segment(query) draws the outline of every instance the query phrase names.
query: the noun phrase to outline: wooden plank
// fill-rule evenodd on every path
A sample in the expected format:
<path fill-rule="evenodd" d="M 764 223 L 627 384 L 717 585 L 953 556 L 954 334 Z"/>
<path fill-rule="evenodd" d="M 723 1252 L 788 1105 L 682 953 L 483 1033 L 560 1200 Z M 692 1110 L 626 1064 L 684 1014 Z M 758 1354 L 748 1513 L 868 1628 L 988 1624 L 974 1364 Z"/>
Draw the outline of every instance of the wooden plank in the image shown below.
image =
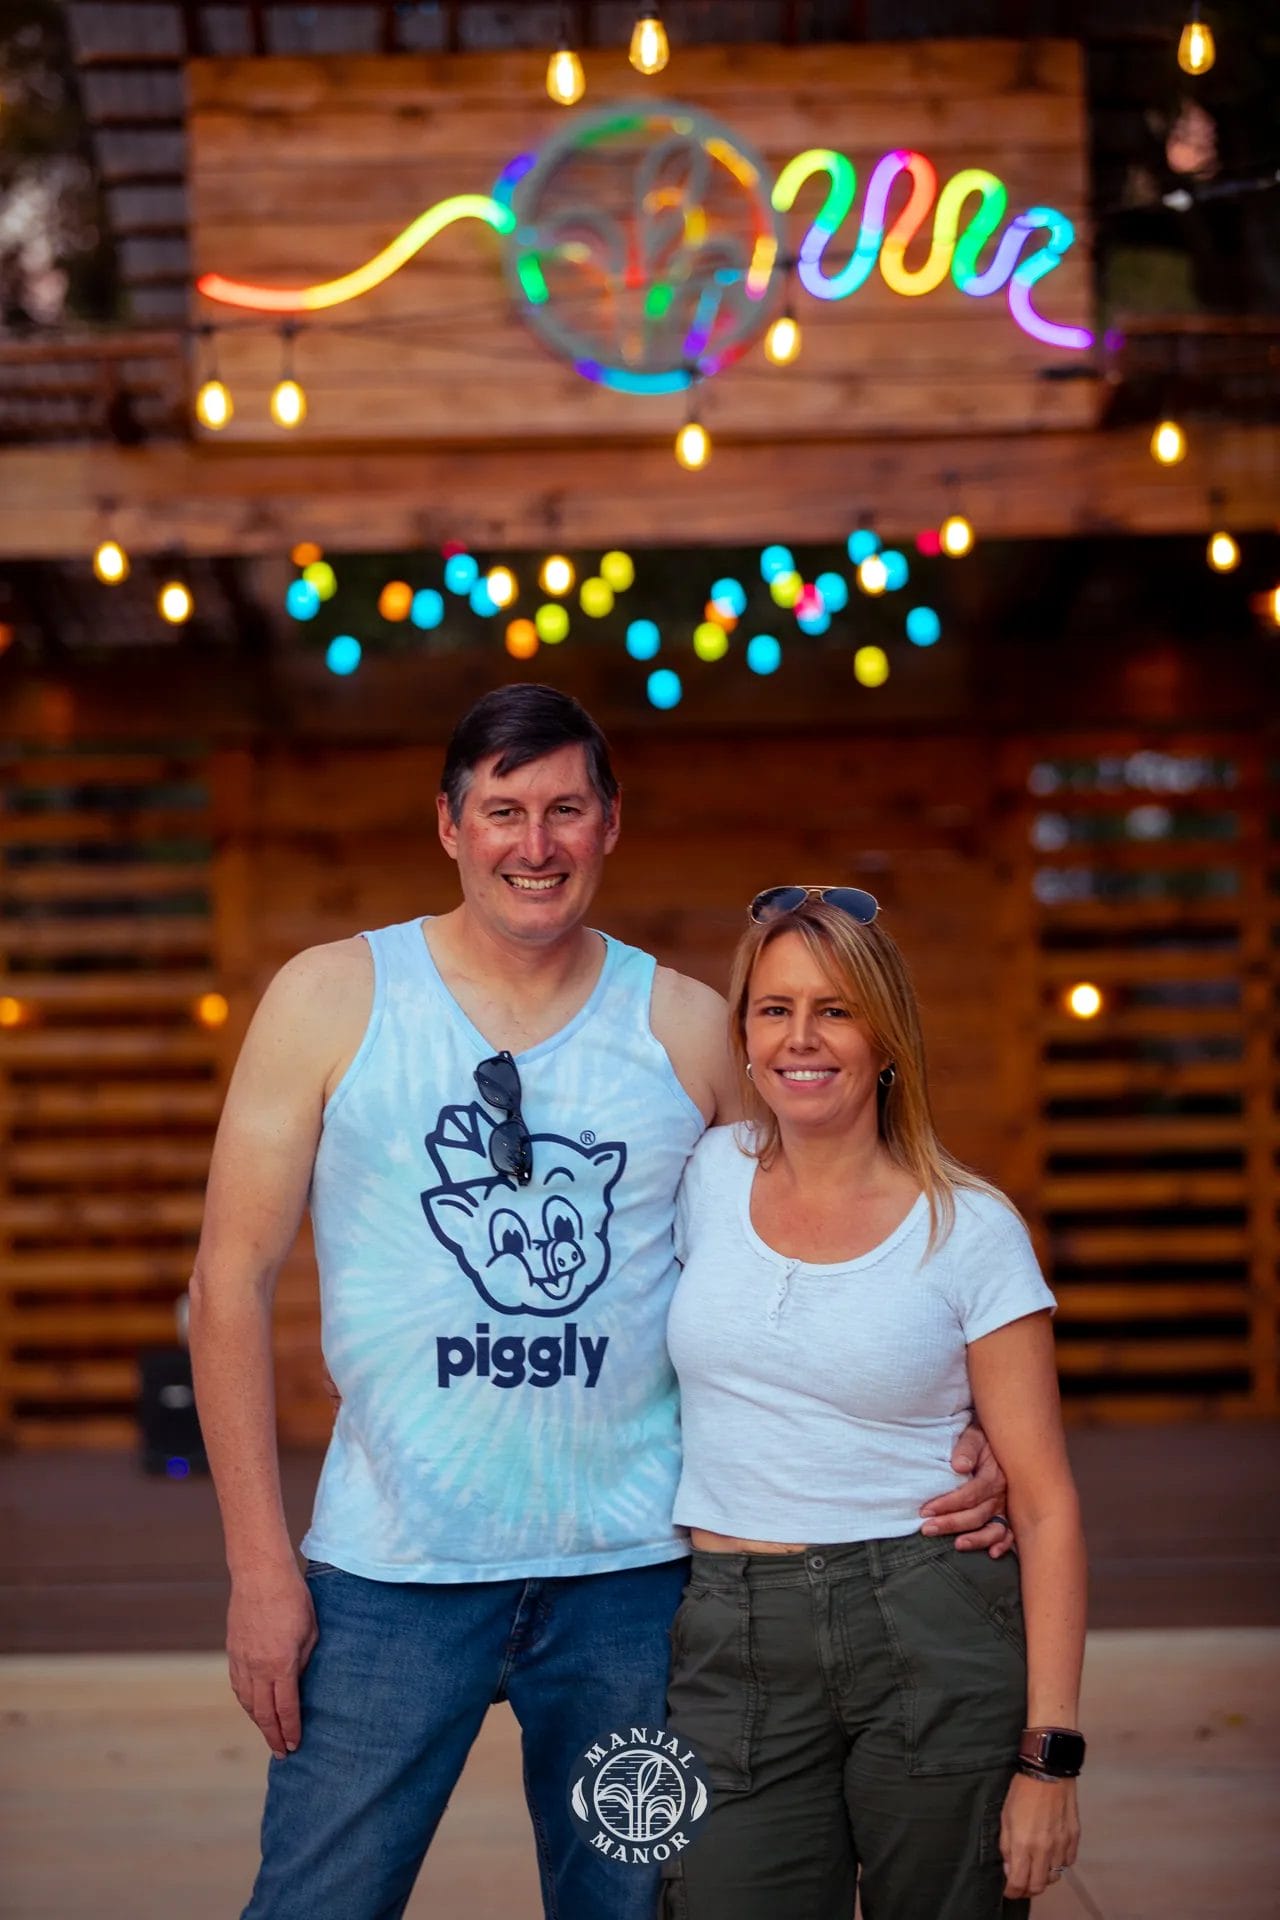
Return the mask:
<path fill-rule="evenodd" d="M 1136 1395 L 1119 1392 L 1095 1392 L 1086 1399 L 1073 1398 L 1066 1403 L 1064 1412 L 1068 1426 L 1135 1425 L 1153 1426 L 1166 1424 L 1257 1419 L 1246 1394 L 1201 1393 L 1146 1393 Z"/>
<path fill-rule="evenodd" d="M 13 1316 L 14 1342 L 26 1346 L 133 1348 L 174 1345 L 177 1336 L 173 1304 L 159 1303 L 149 1306 L 127 1305 L 116 1302 L 105 1305 L 61 1305 L 51 1308 L 20 1307 Z"/>
<path fill-rule="evenodd" d="M 152 1193 L 123 1197 L 88 1194 L 81 1192 L 39 1198 L 10 1198 L 6 1209 L 9 1231 L 16 1235 L 44 1237 L 53 1241 L 65 1241 L 83 1234 L 134 1234 L 141 1238 L 159 1233 L 198 1233 L 203 1213 L 203 1195 Z"/>
<path fill-rule="evenodd" d="M 1109 841 L 1092 845 L 1078 843 L 1059 849 L 1037 850 L 1037 864 L 1043 869 L 1082 871 L 1103 875 L 1146 873 L 1188 874 L 1237 873 L 1241 856 L 1234 820 L 1229 834 L 1222 835 L 1207 834 L 1194 840 L 1123 843 Z M 1234 809 L 1224 805 L 1222 812 L 1234 815 Z"/>
<path fill-rule="evenodd" d="M 1098 1098 L 1148 1094 L 1162 1094 L 1180 1098 L 1199 1094 L 1237 1094 L 1239 1087 L 1239 1065 L 1233 1061 L 1191 1061 L 1185 1062 L 1080 1060 L 1043 1062 L 1041 1083 L 1048 1098 L 1091 1097 Z M 1063 1022 L 1056 1031 L 1070 1031 L 1083 1039 L 1086 1030 L 1079 1021 L 1072 1021 L 1069 1030 Z M 1053 1121 L 1054 1128 L 1067 1122 Z"/>
<path fill-rule="evenodd" d="M 1148 1338 L 1139 1340 L 1060 1340 L 1057 1344 L 1057 1362 L 1060 1373 L 1067 1376 L 1116 1375 L 1194 1374 L 1247 1369 L 1249 1357 L 1248 1343 L 1242 1338 L 1169 1340 Z"/>
<path fill-rule="evenodd" d="M 1044 1011 L 1043 1036 L 1052 1041 L 1071 1041 L 1083 1047 L 1105 1040 L 1145 1039 L 1170 1042 L 1215 1037 L 1240 1037 L 1242 1016 L 1236 1007 L 1189 1006 L 1145 1007 L 1124 1005 L 1107 1009 L 1091 1021 L 1082 1021 L 1054 1008 Z M 1082 967 L 1075 977 L 1080 980 L 1089 980 L 1089 971 Z"/>
<path fill-rule="evenodd" d="M 1115 1320 L 1136 1326 L 1145 1319 L 1188 1319 L 1248 1313 L 1249 1292 L 1243 1284 L 1224 1282 L 1140 1282 L 1119 1280 L 1114 1282 L 1063 1282 L 1057 1290 L 1057 1322 Z"/>
<path fill-rule="evenodd" d="M 1244 1147 L 1245 1125 L 1242 1116 L 1202 1117 L 1179 1113 L 1158 1114 L 1069 1120 L 1050 1117 L 1046 1122 L 1046 1140 L 1048 1153 L 1127 1154 L 1174 1151 L 1185 1154 Z"/>
<path fill-rule="evenodd" d="M 20 1411 L 15 1423 L 14 1443 L 21 1450 L 39 1451 L 76 1450 L 130 1451 L 140 1446 L 140 1434 L 136 1419 L 126 1415 L 108 1416 L 96 1414 L 90 1418 L 79 1416 L 72 1420 L 36 1416 Z"/>
<path fill-rule="evenodd" d="M 207 842 L 209 837 L 206 804 L 202 797 L 187 808 L 154 807 L 141 800 L 138 805 L 109 810 L 60 810 L 44 812 L 0 811 L 0 832 L 9 848 L 117 844 L 135 847 L 169 841 Z"/>
<path fill-rule="evenodd" d="M 1166 1208 L 1188 1208 L 1243 1206 L 1248 1196 L 1243 1172 L 1199 1172 L 1153 1173 L 1127 1169 L 1106 1174 L 1061 1172 L 1047 1176 L 1042 1183 L 1043 1206 L 1060 1216 L 1072 1211 L 1113 1208 L 1120 1212 L 1139 1207 Z"/>
<path fill-rule="evenodd" d="M 126 863 L 114 866 L 103 862 L 27 868 L 0 868 L 0 890 L 8 900 L 16 903 L 117 900 L 162 900 L 167 896 L 189 897 L 207 891 L 207 863 L 203 858 L 182 863 Z"/>
<path fill-rule="evenodd" d="M 1247 1260 L 1249 1248 L 1248 1230 L 1222 1227 L 1181 1226 L 1174 1228 L 1128 1227 L 1079 1227 L 1051 1222 L 1050 1234 L 1053 1265 L 1087 1266 L 1092 1265 L 1117 1266 L 1169 1262 L 1234 1262 Z"/>
<path fill-rule="evenodd" d="M 1191 945 L 1156 949 L 1097 949 L 1091 952 L 1040 952 L 1038 972 L 1049 986 L 1064 985 L 1083 979 L 1092 979 L 1100 984 L 1157 981 L 1238 981 L 1240 970 L 1239 950 L 1233 945 L 1206 951 Z"/>
<path fill-rule="evenodd" d="M 30 1292 L 73 1293 L 140 1292 L 160 1288 L 184 1291 L 191 1273 L 193 1248 L 159 1249 L 142 1245 L 122 1251 L 96 1247 L 48 1252 L 11 1253 L 6 1260 L 0 1294 Z"/>
<path fill-rule="evenodd" d="M 76 1140 L 61 1138 L 54 1141 L 12 1144 L 9 1149 L 13 1179 L 31 1183 L 86 1188 L 105 1187 L 122 1181 L 153 1180 L 205 1182 L 210 1156 L 210 1142 L 105 1140 L 101 1139 Z"/>
<path fill-rule="evenodd" d="M 1174 935 L 1184 928 L 1212 926 L 1233 932 L 1238 929 L 1241 909 L 1237 895 L 1221 899 L 1106 901 L 1093 900 L 1050 904 L 1037 902 L 1041 923 L 1046 932 L 1056 933 L 1059 929 L 1104 931 L 1110 933 L 1167 928 Z"/>
<path fill-rule="evenodd" d="M 0 751 L 0 776 L 6 791 L 40 791 L 90 785 L 117 789 L 131 786 L 145 789 L 172 784 L 198 785 L 203 762 L 187 753 L 173 755 L 151 752 L 103 753 L 97 750 L 77 751 L 74 746 L 60 747 L 41 754 L 24 742 L 18 752 Z"/>
<path fill-rule="evenodd" d="M 210 971 L 183 969 L 160 974 L 141 971 L 137 973 L 68 975 L 26 974 L 9 980 L 22 998 L 40 1008 L 100 1010 L 169 1007 L 194 1001 L 217 985 Z"/>
<path fill-rule="evenodd" d="M 14 1399 L 68 1403 L 103 1401 L 133 1401 L 138 1393 L 138 1371 L 135 1359 L 104 1359 L 26 1360 L 14 1359 L 11 1364 Z"/>
<path fill-rule="evenodd" d="M 6 1032 L 3 1042 L 4 1057 L 12 1067 L 30 1070 L 57 1068 L 92 1069 L 99 1073 L 128 1072 L 146 1068 L 168 1070 L 209 1068 L 215 1059 L 215 1040 L 210 1032 L 202 1028 L 106 1029 L 78 1028 L 66 1023 L 58 1028 L 29 1028 Z"/>
<path fill-rule="evenodd" d="M 1253 1401 L 1260 1415 L 1273 1416 L 1280 1411 L 1280 1222 L 1277 1218 L 1277 1101 L 1280 1096 L 1280 1011 L 1273 985 L 1277 960 L 1277 903 L 1267 880 L 1268 855 L 1275 851 L 1273 820 L 1280 798 L 1274 780 L 1268 786 L 1266 750 L 1256 737 L 1245 747 L 1245 764 L 1261 801 L 1249 809 L 1243 821 L 1243 933 L 1240 964 L 1244 1046 L 1241 1081 L 1248 1140 L 1246 1164 L 1250 1199 L 1251 1368 Z"/>
<path fill-rule="evenodd" d="M 97 953 L 160 956 L 180 951 L 207 950 L 211 939 L 211 925 L 206 913 L 157 915 L 153 912 L 148 916 L 76 919 L 0 920 L 0 943 L 10 957 L 33 958 Z"/>
<path fill-rule="evenodd" d="M 104 1082 L 91 1081 L 12 1086 L 9 1099 L 13 1126 L 28 1129 L 75 1124 L 84 1132 L 91 1128 L 123 1126 L 173 1128 L 202 1125 L 212 1130 L 221 1108 L 222 1091 L 215 1083 L 186 1085 L 163 1081 L 154 1083 Z"/>

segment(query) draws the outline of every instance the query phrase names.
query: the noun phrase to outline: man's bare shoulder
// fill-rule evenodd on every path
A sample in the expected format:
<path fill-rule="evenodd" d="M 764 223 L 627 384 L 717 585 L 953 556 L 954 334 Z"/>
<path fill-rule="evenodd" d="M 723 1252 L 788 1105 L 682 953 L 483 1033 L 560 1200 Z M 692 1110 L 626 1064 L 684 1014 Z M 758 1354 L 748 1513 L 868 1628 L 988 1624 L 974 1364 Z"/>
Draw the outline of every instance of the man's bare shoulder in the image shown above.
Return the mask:
<path fill-rule="evenodd" d="M 728 1045 L 728 1006 L 724 996 L 706 983 L 661 966 L 655 973 L 651 1018 L 653 1033 L 666 1050 L 679 1079 L 709 1124 L 737 1117 L 737 1094 Z"/>
<path fill-rule="evenodd" d="M 273 1055 L 279 1068 L 295 1069 L 308 1078 L 314 1072 L 329 1091 L 357 1052 L 372 1009 L 374 976 L 372 955 L 365 939 L 356 936 L 304 949 L 287 961 L 271 980 L 255 1012 L 245 1050 L 251 1058 Z"/>
<path fill-rule="evenodd" d="M 671 968 L 660 965 L 656 968 L 653 991 L 653 1009 L 655 1021 L 660 1017 L 670 1018 L 682 1027 L 695 1031 L 706 1023 L 707 1031 L 718 1041 L 723 1038 L 728 1011 L 727 1001 L 717 990 L 697 978 L 682 974 Z"/>

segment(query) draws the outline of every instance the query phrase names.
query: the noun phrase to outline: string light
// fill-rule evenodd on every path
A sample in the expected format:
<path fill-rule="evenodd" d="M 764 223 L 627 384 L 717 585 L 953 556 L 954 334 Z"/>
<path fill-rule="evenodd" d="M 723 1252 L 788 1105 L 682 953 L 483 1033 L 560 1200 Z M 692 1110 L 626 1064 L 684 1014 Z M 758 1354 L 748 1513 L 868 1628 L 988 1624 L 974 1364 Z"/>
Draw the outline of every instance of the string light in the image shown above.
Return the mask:
<path fill-rule="evenodd" d="M 1190 17 L 1181 32 L 1177 55 L 1178 65 L 1187 74 L 1197 76 L 1209 71 L 1215 63 L 1216 49 L 1212 30 L 1200 18 L 1200 6 L 1193 3 Z"/>
<path fill-rule="evenodd" d="M 776 637 L 766 634 L 756 634 L 747 642 L 746 655 L 747 667 L 757 675 L 766 676 L 776 672 L 781 663 L 782 649 Z"/>
<path fill-rule="evenodd" d="M 907 612 L 905 627 L 908 641 L 921 648 L 935 645 L 941 636 L 941 621 L 936 611 L 928 606 L 916 606 Z"/>
<path fill-rule="evenodd" d="M 546 76 L 546 91 L 553 102 L 567 107 L 575 104 L 584 96 L 586 83 L 581 60 L 571 45 L 568 30 L 568 9 L 562 5 L 560 13 L 561 29 L 558 45 L 549 58 Z"/>
<path fill-rule="evenodd" d="M 24 1023 L 29 1016 L 28 1004 L 13 995 L 1 995 L 0 1000 L 0 1028 L 14 1028 Z"/>
<path fill-rule="evenodd" d="M 229 1016 L 229 1004 L 225 996 L 215 991 L 200 996 L 195 1003 L 193 1010 L 196 1021 L 201 1025 L 211 1030 L 219 1028 L 226 1024 Z"/>
<path fill-rule="evenodd" d="M 723 627 L 714 622 L 703 622 L 696 627 L 693 637 L 693 647 L 698 658 L 706 662 L 714 662 L 722 659 L 728 650 L 729 642 Z"/>
<path fill-rule="evenodd" d="M 662 668 L 651 673 L 647 682 L 647 695 L 652 705 L 660 710 L 669 710 L 678 705 L 682 697 L 682 685 L 678 675 L 673 670 Z"/>
<path fill-rule="evenodd" d="M 310 562 L 303 568 L 302 579 L 313 588 L 322 601 L 332 599 L 337 591 L 337 579 L 333 567 L 326 560 L 321 559 Z"/>
<path fill-rule="evenodd" d="M 783 545 L 773 544 L 763 549 L 760 559 L 760 572 L 763 579 L 767 584 L 780 574 L 794 572 L 794 561 L 790 550 Z"/>
<path fill-rule="evenodd" d="M 199 388 L 195 402 L 195 413 L 200 423 L 211 431 L 219 431 L 227 425 L 232 417 L 234 409 L 229 391 L 217 377 L 205 380 Z"/>
<path fill-rule="evenodd" d="M 100 582 L 110 585 L 120 584 L 128 577 L 130 569 L 129 559 L 123 548 L 115 540 L 104 540 L 95 550 L 93 561 L 94 572 Z"/>
<path fill-rule="evenodd" d="M 413 590 L 405 581 L 394 580 L 384 584 L 377 602 L 379 615 L 388 622 L 401 622 L 409 616 L 413 600 Z"/>
<path fill-rule="evenodd" d="M 184 624 L 194 612 L 194 602 L 190 590 L 182 581 L 174 579 L 167 582 L 161 587 L 157 600 L 158 610 L 165 621 L 174 625 Z"/>
<path fill-rule="evenodd" d="M 593 576 L 583 581 L 579 595 L 580 605 L 585 613 L 591 618 L 603 618 L 613 609 L 615 597 L 613 589 L 603 577 Z"/>
<path fill-rule="evenodd" d="M 510 606 L 518 595 L 518 582 L 513 572 L 505 566 L 499 566 L 490 570 L 486 580 L 489 596 L 495 605 L 500 609 Z"/>
<path fill-rule="evenodd" d="M 293 429 L 300 425 L 306 416 L 307 404 L 305 392 L 298 382 L 290 377 L 277 383 L 270 396 L 270 409 L 273 420 L 282 428 Z"/>
<path fill-rule="evenodd" d="M 847 552 L 850 560 L 855 566 L 859 566 L 869 557 L 879 551 L 881 542 L 872 529 L 861 527 L 849 535 L 847 542 Z"/>
<path fill-rule="evenodd" d="M 710 436 L 700 422 L 691 418 L 683 424 L 676 437 L 675 446 L 676 459 L 684 469 L 695 472 L 705 466 L 712 451 Z"/>
<path fill-rule="evenodd" d="M 1072 985 L 1064 995 L 1064 1004 L 1067 1011 L 1077 1019 L 1086 1020 L 1096 1017 L 1103 1010 L 1104 998 L 1098 987 L 1091 982 L 1079 982 Z"/>
<path fill-rule="evenodd" d="M 534 617 L 534 625 L 538 638 L 545 644 L 559 644 L 565 640 L 569 632 L 570 624 L 568 612 L 558 601 L 539 606 Z"/>
<path fill-rule="evenodd" d="M 329 670 L 337 676 L 346 677 L 354 673 L 360 665 L 363 651 L 359 640 L 355 636 L 343 634 L 335 637 L 330 643 L 326 653 L 326 663 Z"/>
<path fill-rule="evenodd" d="M 1160 464 L 1166 466 L 1176 465 L 1184 458 L 1187 450 L 1186 436 L 1180 425 L 1171 419 L 1165 419 L 1158 423 L 1153 432 L 1150 443 L 1151 456 Z"/>
<path fill-rule="evenodd" d="M 290 583 L 285 596 L 286 610 L 292 618 L 300 622 L 310 620 L 318 614 L 321 603 L 320 596 L 313 585 L 304 578 L 299 578 Z"/>
<path fill-rule="evenodd" d="M 795 607 L 803 590 L 803 581 L 801 575 L 793 569 L 793 571 L 775 574 L 769 583 L 770 594 L 775 603 L 782 608 L 790 609 Z"/>
<path fill-rule="evenodd" d="M 627 654 L 636 661 L 646 661 L 655 657 L 660 650 L 661 642 L 660 630 L 651 619 L 637 619 L 628 626 L 625 642 Z"/>
<path fill-rule="evenodd" d="M 644 76 L 652 76 L 665 69 L 669 58 L 669 42 L 657 6 L 642 6 L 632 32 L 629 51 L 630 64 Z"/>
<path fill-rule="evenodd" d="M 459 551 L 450 554 L 446 561 L 444 572 L 445 586 L 451 592 L 460 596 L 469 595 L 479 579 L 479 566 L 474 557 L 467 553 Z"/>
<path fill-rule="evenodd" d="M 635 567 L 631 556 L 620 550 L 612 550 L 603 554 L 599 569 L 600 575 L 616 593 L 630 590 L 635 578 Z"/>
<path fill-rule="evenodd" d="M 304 541 L 293 546 L 290 557 L 293 564 L 300 570 L 323 560 L 323 548 L 315 542 Z"/>
<path fill-rule="evenodd" d="M 854 675 L 860 684 L 868 688 L 876 688 L 884 684 L 889 676 L 889 662 L 883 650 L 875 646 L 863 646 L 856 651 L 853 665 Z"/>
<path fill-rule="evenodd" d="M 888 571 L 879 554 L 870 554 L 858 565 L 857 574 L 858 584 L 863 592 L 873 597 L 881 594 L 886 590 L 888 583 Z"/>
<path fill-rule="evenodd" d="M 1280 584 L 1269 594 L 1269 604 L 1271 620 L 1280 628 Z"/>
<path fill-rule="evenodd" d="M 414 626 L 423 631 L 429 631 L 439 627 L 444 617 L 445 605 L 443 597 L 436 588 L 423 588 L 414 594 L 410 609 L 410 620 Z"/>
<path fill-rule="evenodd" d="M 942 552 L 951 557 L 963 557 L 971 551 L 974 544 L 974 532 L 971 524 L 963 515 L 955 514 L 944 520 L 939 530 L 939 542 Z"/>
<path fill-rule="evenodd" d="M 1240 550 L 1238 544 L 1229 532 L 1219 530 L 1211 536 L 1207 548 L 1207 558 L 1209 566 L 1216 572 L 1223 573 L 1233 570 L 1240 562 Z"/>
<path fill-rule="evenodd" d="M 788 310 L 773 320 L 766 334 L 764 348 L 766 356 L 771 363 L 778 366 L 788 365 L 795 361 L 799 354 L 801 346 L 801 330 L 792 313 Z"/>
<path fill-rule="evenodd" d="M 572 589 L 576 576 L 572 563 L 563 555 L 552 555 L 545 560 L 539 574 L 539 582 L 544 591 L 553 596 L 563 596 Z"/>
<path fill-rule="evenodd" d="M 506 630 L 504 642 L 506 650 L 511 657 L 522 660 L 532 659 L 539 649 L 540 643 L 536 628 L 530 619 L 521 618 L 511 621 Z"/>

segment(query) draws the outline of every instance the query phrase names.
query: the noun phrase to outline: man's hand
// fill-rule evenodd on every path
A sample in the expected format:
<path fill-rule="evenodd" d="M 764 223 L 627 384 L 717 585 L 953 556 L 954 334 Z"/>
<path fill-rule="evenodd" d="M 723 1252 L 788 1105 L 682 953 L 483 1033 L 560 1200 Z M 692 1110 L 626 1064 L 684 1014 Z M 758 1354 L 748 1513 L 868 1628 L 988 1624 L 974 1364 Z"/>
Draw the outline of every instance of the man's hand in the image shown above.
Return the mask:
<path fill-rule="evenodd" d="M 980 1428 L 970 1425 L 957 1442 L 951 1457 L 952 1470 L 972 1476 L 967 1484 L 946 1495 L 930 1500 L 920 1510 L 925 1522 L 921 1531 L 926 1535 L 956 1534 L 955 1547 L 961 1551 L 986 1549 L 994 1560 L 1000 1558 L 1015 1545 L 1013 1531 L 1001 1510 L 1008 1490 L 1004 1473 Z"/>
<path fill-rule="evenodd" d="M 281 1758 L 298 1748 L 302 1736 L 298 1681 L 317 1643 L 318 1633 L 310 1593 L 295 1566 L 264 1574 L 242 1575 L 233 1580 L 228 1617 L 227 1640 L 231 1684 L 239 1703 L 258 1727 L 275 1757 Z"/>

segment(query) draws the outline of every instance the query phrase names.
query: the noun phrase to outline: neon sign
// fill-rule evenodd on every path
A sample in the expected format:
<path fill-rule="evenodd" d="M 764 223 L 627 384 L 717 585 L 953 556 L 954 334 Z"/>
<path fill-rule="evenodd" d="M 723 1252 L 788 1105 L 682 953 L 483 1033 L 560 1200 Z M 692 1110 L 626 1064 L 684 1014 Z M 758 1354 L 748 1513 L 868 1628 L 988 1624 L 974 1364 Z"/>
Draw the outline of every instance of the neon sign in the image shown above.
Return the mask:
<path fill-rule="evenodd" d="M 1032 290 L 1060 265 L 1076 239 L 1072 222 L 1055 207 L 1035 206 L 1008 220 L 1009 190 L 995 174 L 979 168 L 961 169 L 939 189 L 937 170 L 924 154 L 900 148 L 881 156 L 870 172 L 855 234 L 856 168 L 846 154 L 817 148 L 798 154 L 772 182 L 764 162 L 730 129 L 700 110 L 668 103 L 578 114 L 548 146 L 508 162 L 489 194 L 460 194 L 429 207 L 371 260 L 335 279 L 304 287 L 268 287 L 205 273 L 196 289 L 219 304 L 262 313 L 303 314 L 351 302 L 383 284 L 449 224 L 474 218 L 500 235 L 509 283 L 534 331 L 582 376 L 617 391 L 642 394 L 677 392 L 724 370 L 758 340 L 782 297 L 786 273 L 786 221 L 814 179 L 827 189 L 795 252 L 795 273 L 808 295 L 828 303 L 852 297 L 876 272 L 897 296 L 919 299 L 949 280 L 966 296 L 979 300 L 1004 291 L 1012 319 L 1030 336 L 1050 347 L 1083 352 L 1095 342 L 1090 330 L 1050 319 L 1033 303 Z M 927 232 L 928 250 L 920 265 L 907 265 L 906 250 Z"/>

